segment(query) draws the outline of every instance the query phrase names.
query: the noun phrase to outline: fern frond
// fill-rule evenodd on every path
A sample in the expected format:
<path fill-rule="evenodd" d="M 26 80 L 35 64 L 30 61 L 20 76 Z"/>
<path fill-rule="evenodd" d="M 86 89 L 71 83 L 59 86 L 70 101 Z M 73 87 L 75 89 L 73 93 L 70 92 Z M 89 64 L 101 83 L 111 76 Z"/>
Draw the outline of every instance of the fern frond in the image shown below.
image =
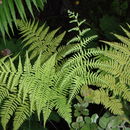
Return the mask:
<path fill-rule="evenodd" d="M 30 109 L 30 105 L 29 101 L 26 101 L 19 106 L 18 107 L 16 110 L 14 117 L 13 128 L 13 130 L 18 130 L 25 120 L 27 120 L 31 115 Z"/>
<path fill-rule="evenodd" d="M 130 49 L 130 39 L 126 37 L 120 35 L 114 34 L 113 35 L 123 43 L 129 47 Z"/>
<path fill-rule="evenodd" d="M 113 47 L 118 50 L 119 50 L 128 55 L 130 54 L 129 50 L 127 46 L 127 45 L 121 43 L 113 42 L 101 41 Z"/>
<path fill-rule="evenodd" d="M 78 13 L 75 14 L 73 11 L 72 13 L 69 9 L 68 13 L 70 20 L 71 18 L 70 23 L 76 24 L 75 25 L 75 27 L 74 27 L 68 31 L 71 32 L 73 31 L 77 33 L 77 35 L 70 40 L 67 44 L 68 45 L 69 44 L 76 43 L 80 43 L 82 47 L 83 46 L 84 46 L 90 43 L 90 41 L 91 41 L 97 38 L 97 35 L 91 36 L 86 38 L 86 36 L 84 35 L 89 34 L 89 32 L 91 29 L 90 28 L 84 29 L 82 31 L 81 27 L 86 21 L 85 20 L 81 20 L 80 22 Z"/>
<path fill-rule="evenodd" d="M 23 43 L 24 41 L 25 43 L 23 47 L 23 48 L 28 47 L 28 52 L 30 55 L 30 57 L 31 59 L 39 55 L 39 54 L 41 51 L 43 58 L 44 56 L 43 60 L 45 61 L 52 55 L 53 55 L 54 52 L 56 52 L 56 50 L 63 38 L 65 34 L 65 32 L 64 32 L 61 34 L 57 36 L 56 37 L 56 33 L 57 33 L 59 29 L 54 30 L 48 33 L 49 29 L 49 27 L 46 27 L 45 23 L 43 26 L 42 26 L 38 28 L 38 21 L 35 25 L 35 21 L 34 20 L 31 24 L 31 22 L 18 21 L 18 26 L 21 32 L 23 38 L 24 37 Z"/>
<path fill-rule="evenodd" d="M 6 130 L 6 126 L 9 121 L 11 117 L 14 113 L 20 103 L 21 100 L 15 95 L 10 95 L 8 98 L 8 100 L 5 100 L 2 106 L 0 114 L 1 118 L 1 123 L 4 129 Z"/>
<path fill-rule="evenodd" d="M 68 103 L 67 105 L 67 101 L 65 96 L 60 95 L 56 100 L 56 108 L 59 115 L 64 119 L 65 119 L 68 124 L 72 123 L 71 122 L 71 113 L 70 115 L 71 111 L 71 105 Z M 65 110 L 65 111 L 64 112 L 64 110 Z"/>
<path fill-rule="evenodd" d="M 1 84 L 0 89 L 0 104 L 1 104 L 3 100 L 9 96 L 9 91 L 5 86 L 5 85 L 2 86 Z"/>
<path fill-rule="evenodd" d="M 18 71 L 17 71 L 13 62 L 13 59 L 11 59 L 7 57 L 8 58 L 1 59 L 0 62 L 0 75 L 1 79 L 0 82 L 1 86 L 3 84 L 5 84 L 6 88 L 10 90 L 11 91 L 15 90 L 17 88 L 14 88 L 18 85 L 20 76 L 21 76 L 22 72 L 21 60 L 19 58 L 19 64 Z"/>
<path fill-rule="evenodd" d="M 113 113 L 118 115 L 122 115 L 124 112 L 123 111 L 123 107 L 121 101 L 118 99 L 113 98 L 115 97 L 110 97 L 105 91 L 101 89 L 102 90 L 97 90 L 93 91 L 94 95 L 92 100 L 94 100 L 91 102 L 94 102 L 98 104 L 102 103 L 105 107 L 107 109 L 108 109 Z"/>
<path fill-rule="evenodd" d="M 121 26 L 121 29 L 124 31 L 128 38 L 130 38 L 130 32 L 128 30 Z M 129 28 L 130 28 L 129 24 L 127 24 Z"/>
<path fill-rule="evenodd" d="M 105 88 L 109 88 L 112 92 L 114 94 L 111 94 L 117 98 L 115 99 L 121 99 L 129 101 L 130 99 L 130 95 L 129 97 L 130 92 L 129 88 L 130 82 L 130 69 L 129 71 L 130 63 L 130 50 L 129 46 L 130 42 L 129 38 L 127 38 L 127 37 L 115 34 L 113 34 L 116 38 L 122 42 L 122 43 L 113 42 L 109 42 L 103 41 L 105 43 L 111 46 L 108 48 L 102 49 L 96 53 L 94 55 L 93 51 L 94 52 L 93 50 L 89 50 L 89 56 L 93 56 L 91 55 L 97 56 L 97 61 L 93 63 L 90 67 L 93 66 L 95 67 L 97 64 L 97 69 L 98 67 L 101 71 L 101 75 L 100 73 L 101 78 L 105 78 L 104 80 L 108 81 L 106 76 L 106 79 L 105 77 L 106 75 L 110 75 L 111 79 L 108 80 L 112 81 L 113 78 L 113 83 L 111 82 L 108 82 L 111 84 L 107 87 L 107 85 Z M 123 28 L 122 28 L 128 37 L 129 37 L 129 31 Z M 99 55 L 99 56 L 96 55 L 100 54 Z M 91 65 L 91 60 L 90 63 Z M 105 58 L 106 56 L 106 60 Z M 112 87 L 109 87 L 110 86 Z"/>
<path fill-rule="evenodd" d="M 17 27 L 16 13 L 17 11 L 19 15 L 22 20 L 25 20 L 27 16 L 26 15 L 23 2 L 22 0 L 12 0 L 6 1 L 8 0 L 2 0 L 2 3 L 0 7 L 0 30 L 2 33 L 3 37 L 5 37 L 5 31 L 9 36 L 9 30 L 8 25 L 11 29 L 13 33 L 13 21 Z M 46 0 L 42 1 L 43 0 L 25 0 L 25 2 L 29 11 L 34 18 L 33 8 L 32 10 L 32 5 L 34 5 L 37 9 L 43 7 L 44 7 L 44 2 L 45 4 Z"/>

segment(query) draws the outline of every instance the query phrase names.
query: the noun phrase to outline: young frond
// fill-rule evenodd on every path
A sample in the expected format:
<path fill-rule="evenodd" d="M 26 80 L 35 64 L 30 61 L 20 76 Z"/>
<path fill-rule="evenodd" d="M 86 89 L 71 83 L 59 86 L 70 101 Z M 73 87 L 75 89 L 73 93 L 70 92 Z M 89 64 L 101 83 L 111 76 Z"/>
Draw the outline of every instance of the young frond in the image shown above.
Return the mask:
<path fill-rule="evenodd" d="M 81 20 L 80 22 L 78 13 L 75 14 L 74 12 L 68 11 L 68 14 L 70 19 L 70 23 L 73 23 L 75 25 L 71 30 L 70 28 L 69 32 L 73 32 L 72 31 L 77 33 L 77 35 L 70 40 L 67 44 L 70 44 L 75 43 L 80 44 L 80 46 L 84 47 L 88 44 L 93 40 L 97 38 L 97 35 L 95 35 L 88 37 L 85 36 L 87 33 L 88 35 L 91 30 L 90 28 L 84 29 L 83 30 L 81 29 L 82 25 L 86 22 L 85 20 Z"/>
<path fill-rule="evenodd" d="M 67 104 L 67 100 L 65 96 L 60 95 L 59 98 L 56 99 L 56 108 L 59 115 L 64 119 L 65 119 L 68 124 L 70 124 L 72 119 L 71 116 L 71 105 L 69 104 Z"/>

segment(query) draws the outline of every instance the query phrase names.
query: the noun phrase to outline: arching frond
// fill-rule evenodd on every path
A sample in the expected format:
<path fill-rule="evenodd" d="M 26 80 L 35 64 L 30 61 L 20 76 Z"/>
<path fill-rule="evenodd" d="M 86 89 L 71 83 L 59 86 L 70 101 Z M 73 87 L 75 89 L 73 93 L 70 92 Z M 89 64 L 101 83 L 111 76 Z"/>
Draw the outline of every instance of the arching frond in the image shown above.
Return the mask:
<path fill-rule="evenodd" d="M 11 117 L 14 113 L 20 102 L 20 99 L 15 95 L 10 95 L 8 98 L 8 100 L 5 100 L 3 103 L 0 114 L 1 118 L 1 123 L 4 129 L 5 130 L 6 130 L 6 126 L 9 121 Z"/>
<path fill-rule="evenodd" d="M 26 101 L 20 105 L 16 110 L 14 117 L 13 128 L 13 130 L 18 130 L 25 120 L 27 120 L 31 115 L 30 109 L 30 105 L 29 101 Z"/>
<path fill-rule="evenodd" d="M 16 12 L 18 12 L 19 16 L 22 20 L 25 20 L 26 18 L 26 14 L 23 2 L 22 0 L 2 0 L 2 4 L 0 6 L 0 30 L 2 33 L 3 37 L 5 37 L 5 31 L 9 36 L 9 26 L 11 29 L 13 33 L 13 21 L 17 27 L 17 23 L 16 21 L 17 17 L 16 16 Z M 34 12 L 32 6 L 35 5 L 33 6 L 39 10 L 40 7 L 42 9 L 44 6 L 44 2 L 45 4 L 46 0 L 25 0 L 26 6 L 33 17 L 34 17 L 34 13 L 32 12 Z"/>
<path fill-rule="evenodd" d="M 61 33 L 60 35 L 56 36 L 56 32 L 57 33 L 59 29 L 54 30 L 50 32 L 49 31 L 49 27 L 46 27 L 46 24 L 44 24 L 40 27 L 38 29 L 38 21 L 36 24 L 34 20 L 31 24 L 31 20 L 30 22 L 26 22 L 18 20 L 17 22 L 18 24 L 19 29 L 21 32 L 23 38 L 24 38 L 23 42 L 25 43 L 23 47 L 23 48 L 28 47 L 28 52 L 30 55 L 31 60 L 33 58 L 34 58 L 39 55 L 40 51 L 43 57 L 43 62 L 47 60 L 50 56 L 52 56 L 54 52 L 56 52 L 57 47 L 58 47 L 62 40 L 65 34 L 65 32 Z"/>
<path fill-rule="evenodd" d="M 83 30 L 81 29 L 82 25 L 86 22 L 85 20 L 81 20 L 80 22 L 78 13 L 75 14 L 74 12 L 68 11 L 69 18 L 71 19 L 70 22 L 71 23 L 75 24 L 75 25 L 71 30 L 70 28 L 69 32 L 73 32 L 72 31 L 77 33 L 77 36 L 73 37 L 67 44 L 78 43 L 76 44 L 80 43 L 80 46 L 85 47 L 86 46 L 92 41 L 97 38 L 97 35 L 92 35 L 91 37 L 91 35 L 88 37 L 85 36 L 85 35 L 90 33 L 88 32 L 92 30 L 89 28 L 87 28 Z"/>

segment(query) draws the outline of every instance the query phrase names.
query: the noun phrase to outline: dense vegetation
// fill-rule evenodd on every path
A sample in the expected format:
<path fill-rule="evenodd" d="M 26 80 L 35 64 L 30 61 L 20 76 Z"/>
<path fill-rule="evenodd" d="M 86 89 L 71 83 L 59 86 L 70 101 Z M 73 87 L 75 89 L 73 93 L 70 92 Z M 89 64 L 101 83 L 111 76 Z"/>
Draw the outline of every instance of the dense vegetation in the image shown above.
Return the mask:
<path fill-rule="evenodd" d="M 59 0 L 55 1 L 47 0 L 1 0 L 0 3 L 0 130 L 47 130 L 60 129 L 70 130 L 130 130 L 130 69 L 130 19 L 129 8 L 130 4 L 128 0 L 112 0 L 108 1 L 102 0 L 81 1 L 75 0 L 71 1 L 67 0 Z"/>

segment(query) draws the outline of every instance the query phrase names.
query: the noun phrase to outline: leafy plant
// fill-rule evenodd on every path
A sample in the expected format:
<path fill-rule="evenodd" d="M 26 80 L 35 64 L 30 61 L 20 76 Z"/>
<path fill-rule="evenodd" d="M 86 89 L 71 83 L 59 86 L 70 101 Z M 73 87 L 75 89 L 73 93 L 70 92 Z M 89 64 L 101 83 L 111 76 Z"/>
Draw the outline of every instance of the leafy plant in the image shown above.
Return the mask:
<path fill-rule="evenodd" d="M 129 90 L 126 85 L 129 85 L 129 79 L 124 71 L 129 65 L 129 62 L 127 63 L 129 55 L 129 51 L 125 45 L 119 46 L 121 45 L 113 44 L 111 43 L 113 47 L 117 47 L 118 51 L 112 48 L 98 49 L 88 49 L 87 46 L 90 41 L 94 40 L 98 36 L 91 36 L 87 38 L 82 37 L 85 33 L 89 33 L 89 29 L 82 30 L 80 27 L 85 21 L 78 21 L 78 16 L 70 12 L 70 16 L 73 20 L 70 22 L 78 24 L 78 26 L 70 31 L 75 30 L 79 33 L 65 46 L 58 46 L 64 36 L 64 32 L 58 36 L 55 35 L 57 30 L 48 33 L 48 27 L 44 25 L 38 28 L 38 23 L 33 22 L 17 21 L 20 29 L 24 38 L 23 42 L 25 42 L 23 48 L 27 48 L 26 57 L 24 62 L 19 56 L 19 62 L 15 61 L 14 58 L 6 57 L 0 60 L 0 93 L 1 109 L 0 107 L 1 124 L 5 130 L 10 120 L 14 114 L 13 129 L 16 130 L 19 128 L 24 121 L 31 117 L 32 114 L 36 114 L 39 120 L 43 117 L 44 122 L 44 126 L 52 111 L 56 110 L 59 115 L 66 120 L 69 125 L 71 122 L 71 105 L 72 101 L 82 88 L 82 95 L 88 98 L 91 103 L 103 104 L 105 108 L 109 109 L 112 113 L 122 115 L 124 114 L 123 107 L 121 99 L 128 101 L 130 100 L 129 95 Z M 128 30 L 123 29 L 126 33 L 129 36 Z M 96 85 L 95 90 L 90 87 Z M 123 65 L 121 70 L 119 64 Z M 125 38 L 125 42 L 130 39 Z M 110 42 L 105 42 L 108 44 Z M 31 56 L 31 59 L 28 57 Z M 117 56 L 119 57 L 117 60 Z"/>
<path fill-rule="evenodd" d="M 55 62 L 55 58 L 56 54 L 49 59 L 46 63 L 41 66 L 40 60 L 41 56 L 37 59 L 34 65 L 32 66 L 28 57 L 28 55 L 26 55 L 26 59 L 25 64 L 22 68 L 21 60 L 19 58 L 18 71 L 15 68 L 14 64 L 13 64 L 11 58 L 9 64 L 0 64 L 4 66 L 2 67 L 5 72 L 2 72 L 1 78 L 2 80 L 1 85 L 7 80 L 6 84 L 6 87 L 2 86 L 1 87 L 1 101 L 2 105 L 1 110 L 0 116 L 1 114 L 1 122 L 4 129 L 6 129 L 6 125 L 13 114 L 15 113 L 14 120 L 14 130 L 17 130 L 23 122 L 24 121 L 29 117 L 30 117 L 33 112 L 36 111 L 39 118 L 40 120 L 40 113 L 42 112 L 44 116 L 44 124 L 48 118 L 50 114 L 52 109 L 55 107 L 58 111 L 59 114 L 64 117 L 68 123 L 70 122 L 71 118 L 70 113 L 71 111 L 70 106 L 67 102 L 65 96 L 64 97 L 62 93 L 60 95 L 60 91 L 56 91 L 54 87 L 52 85 L 54 81 L 53 82 L 53 78 L 55 75 L 55 67 L 54 69 Z M 17 86 L 18 84 L 19 90 L 18 92 Z M 10 77 L 7 81 L 8 76 Z M 28 87 L 26 86 L 28 83 Z M 11 66 L 8 65 L 11 64 Z M 10 81 L 12 80 L 13 82 Z"/>
<path fill-rule="evenodd" d="M 27 19 L 26 12 L 24 7 L 25 5 L 24 5 L 22 0 L 2 0 L 2 3 L 0 5 L 0 30 L 2 33 L 3 37 L 5 37 L 5 31 L 9 36 L 9 26 L 13 33 L 13 21 L 17 27 L 17 23 L 16 21 L 17 17 L 16 12 L 17 11 L 19 15 L 22 20 L 26 20 Z M 46 0 L 25 0 L 26 5 L 28 9 L 32 16 L 34 17 L 33 9 L 32 6 L 32 2 L 37 9 L 38 11 L 40 7 L 41 10 L 44 6 L 44 2 L 45 4 Z"/>
<path fill-rule="evenodd" d="M 97 114 L 96 113 L 92 115 L 91 114 L 89 111 L 88 107 L 90 103 L 88 99 L 84 97 L 78 96 L 77 97 L 77 102 L 79 103 L 75 104 L 74 105 L 74 116 L 76 121 L 74 122 L 72 122 L 71 126 L 71 130 L 120 130 L 121 128 L 125 130 L 130 129 L 128 126 L 127 128 L 127 121 L 124 116 L 114 116 L 108 112 L 106 112 L 102 115 L 104 116 L 100 116 Z"/>
<path fill-rule="evenodd" d="M 68 66 L 68 67 L 71 71 L 71 65 L 80 63 L 80 70 L 78 70 L 78 77 L 74 76 L 76 77 L 74 82 L 78 85 L 75 86 L 75 89 L 72 88 L 73 95 L 76 95 L 79 91 L 82 86 L 83 88 L 83 95 L 86 95 L 86 97 L 90 98 L 91 102 L 97 103 L 98 104 L 103 103 L 101 104 L 105 105 L 105 108 L 109 108 L 110 111 L 115 114 L 123 114 L 123 106 L 121 101 L 120 98 L 117 98 L 117 95 L 119 95 L 121 90 L 124 90 L 117 87 L 115 89 L 116 83 L 117 78 L 112 75 L 114 74 L 110 75 L 111 71 L 113 71 L 113 73 L 117 72 L 115 68 L 117 68 L 117 66 L 115 67 L 111 70 L 111 66 L 113 65 L 110 61 L 110 68 L 108 65 L 109 61 L 109 57 L 108 60 L 106 56 L 105 60 L 106 59 L 104 62 L 101 57 L 101 60 L 97 58 L 93 58 L 94 56 L 98 56 L 99 57 L 107 53 L 108 56 L 112 56 L 110 52 L 107 52 L 107 47 L 103 52 L 103 49 L 99 49 L 95 48 L 86 50 L 85 41 L 89 39 L 83 40 L 81 36 L 82 31 L 80 31 L 79 26 L 78 26 L 71 30 L 75 30 L 80 32 L 79 33 L 79 35 L 71 40 L 71 42 L 75 42 L 79 40 L 83 46 L 81 48 L 81 53 L 76 54 L 74 57 L 70 59 Z M 121 97 L 128 101 L 129 101 L 129 88 L 128 90 L 126 86 L 126 90 L 125 95 L 120 95 Z M 72 12 L 71 14 L 70 17 L 75 19 L 71 21 L 73 22 L 76 23 L 78 15 L 75 16 Z M 96 91 L 92 89 L 91 86 L 95 86 Z M 96 88 L 97 86 L 97 90 Z"/>
<path fill-rule="evenodd" d="M 100 18 L 99 22 L 100 20 L 100 30 L 104 31 L 103 32 L 103 34 L 107 39 L 111 40 L 115 40 L 115 36 L 114 38 L 110 33 L 113 32 L 117 33 L 115 32 L 121 32 L 120 28 L 119 27 L 119 21 L 116 17 L 107 15 L 103 15 L 103 16 L 104 17 Z"/>
<path fill-rule="evenodd" d="M 29 49 L 33 46 L 34 50 L 32 48 L 32 53 L 38 50 L 40 55 L 36 61 L 32 65 L 27 53 L 25 63 L 22 63 L 20 57 L 17 65 L 12 58 L 6 58 L 1 59 L 1 104 L 1 122 L 4 129 L 6 129 L 6 126 L 12 116 L 14 115 L 14 124 L 13 126 L 14 130 L 19 128 L 22 123 L 27 119 L 35 112 L 37 113 L 39 120 L 41 113 L 43 113 L 44 121 L 44 126 L 52 110 L 56 110 L 69 124 L 71 121 L 71 101 L 77 93 L 77 89 L 75 92 L 75 86 L 77 86 L 76 82 L 79 75 L 85 71 L 84 67 L 80 65 L 82 63 L 82 59 L 79 59 L 79 61 L 72 65 L 70 63 L 71 59 L 69 60 L 66 56 L 75 52 L 82 51 L 81 48 L 82 44 L 74 44 L 60 47 L 57 52 L 56 48 L 62 39 L 64 35 L 64 33 L 58 37 L 53 38 L 57 30 L 51 32 L 47 34 L 48 30 L 47 28 L 43 29 L 44 25 L 38 29 L 37 28 L 38 24 L 34 25 L 34 23 L 26 23 L 19 21 L 19 25 L 22 29 L 22 35 L 27 37 L 23 41 L 27 41 L 24 47 L 28 45 Z M 45 58 L 45 56 L 48 56 L 48 50 L 55 50 L 49 54 L 50 57 Z M 39 50 L 42 45 L 44 46 L 45 43 L 45 51 Z M 63 60 L 63 63 L 60 61 L 63 64 L 55 64 L 60 60 Z M 43 37 L 38 37 L 42 34 L 46 35 Z M 27 28 L 27 24 L 29 27 L 31 28 Z M 74 59 L 75 56 L 71 58 Z M 86 43 L 89 41 L 85 41 Z M 45 52 L 46 50 L 47 48 L 47 52 Z M 65 57 L 65 64 L 64 62 Z M 81 53 L 76 53 L 79 54 Z"/>
<path fill-rule="evenodd" d="M 44 119 L 44 126 L 52 110 L 56 109 L 58 113 L 69 123 L 71 122 L 71 103 L 70 105 L 72 99 L 75 95 L 74 91 L 71 90 L 72 83 L 76 81 L 70 82 L 74 77 L 73 72 L 71 73 L 70 68 L 76 67 L 73 69 L 76 70 L 74 74 L 76 74 L 80 68 L 77 64 L 73 65 L 68 68 L 67 64 L 70 62 L 66 58 L 66 62 L 64 64 L 60 65 L 58 70 L 56 70 L 56 62 L 59 59 L 63 59 L 69 54 L 81 49 L 80 45 L 74 45 L 74 44 L 62 47 L 57 50 L 56 49 L 58 45 L 61 41 L 64 35 L 64 33 L 58 37 L 53 38 L 57 30 L 51 32 L 47 34 L 48 29 L 43 29 L 44 25 L 37 30 L 37 23 L 34 27 L 34 22 L 30 26 L 33 28 L 26 29 L 28 24 L 24 24 L 19 20 L 21 29 L 22 27 L 26 30 L 22 30 L 23 36 L 26 36 L 25 41 L 27 40 L 24 47 L 28 44 L 29 49 L 34 46 L 34 51 L 32 48 L 32 53 L 38 50 L 40 55 L 33 65 L 32 65 L 28 56 L 29 51 L 26 55 L 26 59 L 24 64 L 22 63 L 20 57 L 18 64 L 13 63 L 13 59 L 6 57 L 1 60 L 1 104 L 1 122 L 4 129 L 6 129 L 6 126 L 12 116 L 14 115 L 13 129 L 15 130 L 19 128 L 22 123 L 27 119 L 35 112 L 37 113 L 39 120 L 41 113 L 43 113 Z M 45 51 L 39 49 L 45 44 Z M 41 37 L 42 39 L 38 36 L 44 33 L 45 37 Z M 49 56 L 48 56 L 48 52 L 49 48 L 51 52 L 52 51 Z M 37 46 L 39 47 L 37 50 Z M 45 60 L 45 56 L 47 56 Z M 46 51 L 47 48 L 47 53 Z"/>
<path fill-rule="evenodd" d="M 22 21 L 21 20 L 17 20 L 18 27 L 22 35 L 22 39 L 23 47 L 21 48 L 28 50 L 29 56 L 30 54 L 30 59 L 33 59 L 38 56 L 41 51 L 43 62 L 47 60 L 52 54 L 53 56 L 53 53 L 55 53 L 65 34 L 65 32 L 64 32 L 61 34 L 57 36 L 56 33 L 57 33 L 59 29 L 54 30 L 50 32 L 49 31 L 49 27 L 44 24 L 40 27 L 38 27 L 38 22 L 36 23 L 35 21 L 31 22 L 32 21 L 28 22 Z"/>
<path fill-rule="evenodd" d="M 113 0 L 111 6 L 112 10 L 118 15 L 121 16 L 125 16 L 126 12 L 128 8 L 128 1 L 126 0 L 125 1 Z"/>
<path fill-rule="evenodd" d="M 74 116 L 76 119 L 76 121 L 71 124 L 71 130 L 77 130 L 75 129 L 80 130 L 96 130 L 98 126 L 97 123 L 97 119 L 100 117 L 96 114 L 94 114 L 90 117 L 89 109 L 86 108 L 89 106 L 89 102 L 86 102 L 88 101 L 83 99 L 79 96 L 77 96 L 77 99 L 78 103 L 76 104 L 74 104 L 74 108 L 75 108 L 74 112 Z"/>
<path fill-rule="evenodd" d="M 123 31 L 125 32 L 128 37 L 128 38 L 120 35 L 114 34 L 112 34 L 122 42 L 123 43 L 114 42 L 110 42 L 102 41 L 105 43 L 111 46 L 108 48 L 106 45 L 105 49 L 103 49 L 89 50 L 89 56 L 97 56 L 96 61 L 91 61 L 86 64 L 91 68 L 97 68 L 99 73 L 98 75 L 102 81 L 103 79 L 104 81 L 104 85 L 96 83 L 95 85 L 97 86 L 101 86 L 99 90 L 92 90 L 94 89 L 84 87 L 82 92 L 83 92 L 84 97 L 85 95 L 97 104 L 100 103 L 104 104 L 106 108 L 110 107 L 111 106 L 110 110 L 114 113 L 117 114 L 123 114 L 123 111 L 119 111 L 123 108 L 122 101 L 120 100 L 130 101 L 130 96 L 129 81 L 130 83 L 129 76 L 129 43 L 130 43 L 129 39 L 130 36 L 129 31 L 128 31 L 122 27 Z M 91 64 L 90 66 L 87 64 Z"/>

